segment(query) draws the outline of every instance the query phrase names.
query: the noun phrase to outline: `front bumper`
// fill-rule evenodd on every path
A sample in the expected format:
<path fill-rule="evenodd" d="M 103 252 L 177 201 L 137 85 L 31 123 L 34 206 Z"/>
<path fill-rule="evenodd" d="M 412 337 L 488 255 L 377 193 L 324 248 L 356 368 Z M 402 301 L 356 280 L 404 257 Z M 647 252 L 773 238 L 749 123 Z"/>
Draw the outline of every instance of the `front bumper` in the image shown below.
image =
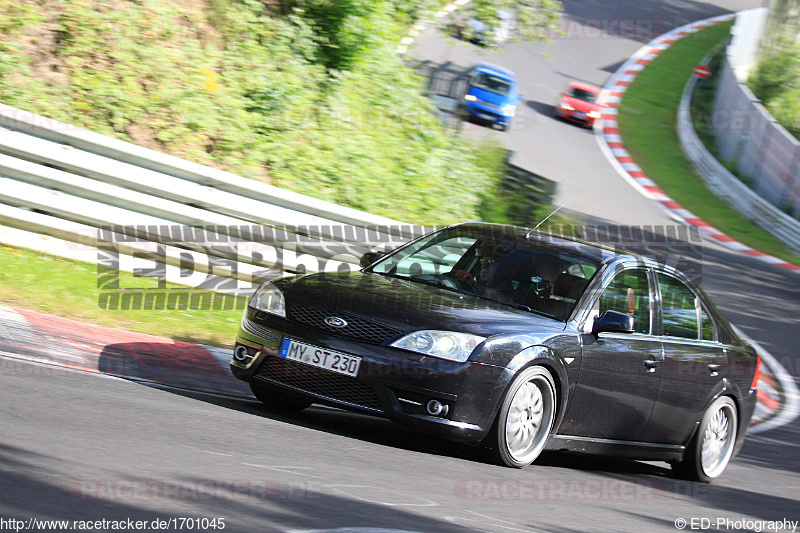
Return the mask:
<path fill-rule="evenodd" d="M 503 126 L 507 126 L 513 117 L 503 114 L 501 110 L 498 108 L 489 107 L 475 102 L 467 102 L 465 106 L 469 116 L 476 119 Z"/>
<path fill-rule="evenodd" d="M 556 106 L 556 114 L 560 117 L 566 120 L 590 127 L 593 126 L 597 117 L 593 117 L 587 113 L 572 109 L 573 110 L 565 109 L 560 106 Z"/>
<path fill-rule="evenodd" d="M 375 345 L 338 337 L 278 317 L 260 314 L 248 308 L 240 328 L 236 348 L 244 360 L 232 359 L 230 366 L 234 376 L 245 381 L 256 381 L 278 388 L 299 392 L 312 398 L 317 402 L 380 416 L 455 440 L 478 443 L 489 432 L 501 396 L 512 376 L 505 368 L 476 362 L 456 363 L 383 345 Z M 351 377 L 283 358 L 280 354 L 281 344 L 285 338 L 332 350 L 359 356 L 362 361 L 357 377 Z M 445 413 L 435 417 L 425 410 L 429 400 L 436 400 L 448 407 Z"/>

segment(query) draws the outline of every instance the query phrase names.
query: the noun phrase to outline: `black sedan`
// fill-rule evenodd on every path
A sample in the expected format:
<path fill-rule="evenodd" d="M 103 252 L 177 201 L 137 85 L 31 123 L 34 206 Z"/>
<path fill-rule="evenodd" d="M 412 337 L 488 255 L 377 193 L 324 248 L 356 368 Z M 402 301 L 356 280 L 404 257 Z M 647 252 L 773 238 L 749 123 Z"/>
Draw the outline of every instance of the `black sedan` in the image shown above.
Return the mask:
<path fill-rule="evenodd" d="M 521 468 L 533 462 L 544 448 L 670 462 L 678 476 L 707 482 L 719 476 L 740 447 L 755 406 L 758 358 L 753 348 L 741 340 L 702 291 L 677 270 L 653 260 L 574 240 L 501 225 L 460 223 L 424 236 L 386 255 L 366 253 L 360 271 L 323 273 L 287 278 L 263 284 L 252 297 L 241 324 L 231 365 L 234 376 L 249 382 L 255 396 L 273 409 L 300 410 L 315 402 L 382 416 L 453 439 L 483 444 L 500 464 Z"/>

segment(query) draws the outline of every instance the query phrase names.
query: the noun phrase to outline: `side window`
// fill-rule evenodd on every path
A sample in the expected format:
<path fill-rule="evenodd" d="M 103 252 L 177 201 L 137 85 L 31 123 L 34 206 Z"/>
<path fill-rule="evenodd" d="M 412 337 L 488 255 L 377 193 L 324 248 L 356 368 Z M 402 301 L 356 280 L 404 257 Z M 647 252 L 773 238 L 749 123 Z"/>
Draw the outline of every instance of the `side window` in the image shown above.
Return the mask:
<path fill-rule="evenodd" d="M 599 298 L 597 305 L 598 316 L 608 310 L 612 310 L 634 316 L 634 326 L 636 333 L 650 334 L 651 310 L 650 295 L 647 271 L 639 269 L 624 270 L 617 274 Z"/>
<path fill-rule="evenodd" d="M 702 340 L 706 340 L 711 341 L 715 340 L 714 329 L 713 324 L 709 316 L 705 310 L 701 306 L 699 310 L 700 311 L 701 327 Z"/>
<path fill-rule="evenodd" d="M 672 277 L 659 273 L 658 278 L 662 301 L 663 333 L 666 336 L 678 337 L 694 339 L 705 338 L 706 331 L 701 338 L 699 319 L 702 308 L 698 299 L 692 291 L 680 281 Z M 704 321 L 708 321 L 708 327 L 712 328 L 711 322 L 705 314 Z M 709 334 L 713 341 L 713 330 Z"/>

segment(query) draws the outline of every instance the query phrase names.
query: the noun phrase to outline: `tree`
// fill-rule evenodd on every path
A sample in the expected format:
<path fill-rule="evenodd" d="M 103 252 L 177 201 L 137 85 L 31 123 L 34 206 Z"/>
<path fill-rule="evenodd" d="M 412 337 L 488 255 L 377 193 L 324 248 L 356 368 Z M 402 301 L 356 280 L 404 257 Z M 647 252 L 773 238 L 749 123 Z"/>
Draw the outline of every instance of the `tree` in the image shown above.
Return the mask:
<path fill-rule="evenodd" d="M 559 25 L 563 8 L 559 0 L 475 0 L 466 7 L 466 14 L 485 24 L 492 29 L 503 25 L 502 12 L 513 14 L 515 21 L 515 29 L 512 39 L 521 41 L 550 40 L 552 35 L 561 31 Z M 471 29 L 468 24 L 465 29 L 469 33 Z"/>

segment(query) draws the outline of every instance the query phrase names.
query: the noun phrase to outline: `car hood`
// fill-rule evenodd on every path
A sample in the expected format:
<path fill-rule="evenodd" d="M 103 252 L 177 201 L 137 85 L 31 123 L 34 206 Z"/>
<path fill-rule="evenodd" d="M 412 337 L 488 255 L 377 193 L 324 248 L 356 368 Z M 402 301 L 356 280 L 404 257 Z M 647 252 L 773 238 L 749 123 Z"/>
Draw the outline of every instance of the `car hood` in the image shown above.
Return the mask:
<path fill-rule="evenodd" d="M 513 91 L 507 95 L 502 95 L 483 89 L 476 87 L 470 87 L 469 93 L 486 102 L 502 107 L 506 105 L 512 105 L 516 103 L 516 100 L 512 99 Z"/>
<path fill-rule="evenodd" d="M 594 111 L 599 110 L 599 106 L 596 104 L 590 103 L 580 99 L 565 95 L 562 97 L 562 101 L 568 104 L 575 109 L 582 112 L 587 113 Z"/>
<path fill-rule="evenodd" d="M 362 316 L 408 333 L 424 329 L 431 329 L 467 332 L 486 337 L 503 334 L 522 333 L 546 333 L 563 331 L 565 324 L 547 317 L 468 295 L 415 282 L 357 271 L 351 272 L 321 273 L 279 280 L 274 283 L 283 291 L 290 315 L 293 306 L 314 307 L 329 312 L 334 316 L 338 313 Z"/>

